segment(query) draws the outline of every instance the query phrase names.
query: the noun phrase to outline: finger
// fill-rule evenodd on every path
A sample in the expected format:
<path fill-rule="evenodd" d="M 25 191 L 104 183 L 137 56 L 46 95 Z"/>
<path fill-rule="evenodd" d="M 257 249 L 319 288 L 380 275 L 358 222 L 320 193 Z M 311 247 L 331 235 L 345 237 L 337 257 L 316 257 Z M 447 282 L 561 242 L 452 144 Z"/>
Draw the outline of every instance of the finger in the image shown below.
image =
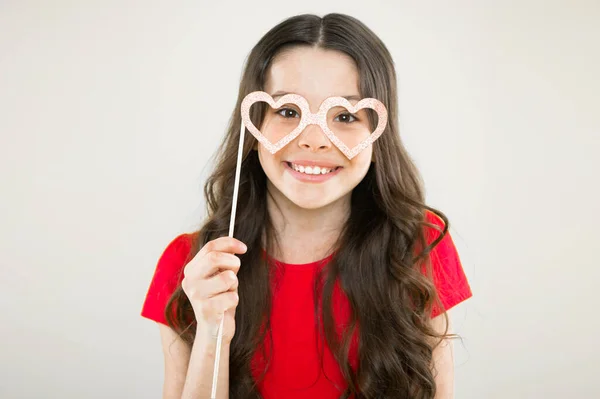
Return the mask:
<path fill-rule="evenodd" d="M 208 278 L 213 277 L 226 270 L 230 270 L 235 274 L 237 274 L 241 265 L 241 261 L 239 257 L 229 253 L 213 251 L 206 254 L 206 255 L 201 262 L 203 266 L 199 272 L 201 278 Z"/>
<path fill-rule="evenodd" d="M 235 292 L 239 284 L 238 279 L 234 272 L 230 270 L 228 270 L 217 274 L 217 275 L 206 280 L 202 281 L 201 287 L 199 287 L 205 298 L 213 297 L 226 292 Z"/>
<path fill-rule="evenodd" d="M 212 251 L 225 252 L 233 254 L 242 254 L 246 252 L 247 248 L 245 244 L 239 240 L 232 237 L 219 237 L 219 238 L 212 240 L 205 244 L 199 252 L 198 255 L 203 256 L 207 253 Z"/>
<path fill-rule="evenodd" d="M 212 251 L 212 252 L 207 253 L 202 257 L 196 257 L 184 267 L 184 277 L 191 280 L 202 280 L 212 277 L 225 270 L 232 270 L 236 275 L 241 264 L 240 258 L 235 255 L 223 252 Z"/>
<path fill-rule="evenodd" d="M 210 316 L 218 320 L 221 318 L 225 312 L 225 311 L 236 308 L 239 302 L 239 297 L 237 293 L 233 292 L 225 292 L 227 293 L 222 293 L 207 300 L 207 309 L 212 315 Z"/>

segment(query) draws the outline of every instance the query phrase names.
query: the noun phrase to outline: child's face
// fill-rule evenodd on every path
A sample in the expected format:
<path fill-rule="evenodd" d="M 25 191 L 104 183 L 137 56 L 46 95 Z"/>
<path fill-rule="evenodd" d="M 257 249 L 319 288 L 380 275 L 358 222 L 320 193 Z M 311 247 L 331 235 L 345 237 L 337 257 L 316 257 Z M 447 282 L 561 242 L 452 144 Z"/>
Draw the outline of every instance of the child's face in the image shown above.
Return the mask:
<path fill-rule="evenodd" d="M 275 154 L 268 152 L 261 144 L 257 143 L 259 159 L 269 181 L 270 189 L 280 193 L 299 207 L 307 209 L 317 209 L 331 204 L 341 199 L 348 198 L 351 192 L 365 176 L 369 168 L 372 156 L 372 144 L 350 160 L 327 138 L 318 125 L 308 125 L 301 134 Z M 277 93 L 292 93 L 301 95 L 309 102 L 311 112 L 316 112 L 325 98 L 334 96 L 351 97 L 349 100 L 354 106 L 361 98 L 358 87 L 359 75 L 353 60 L 348 56 L 338 51 L 304 47 L 297 47 L 288 51 L 273 62 L 267 74 L 264 91 L 270 94 L 276 101 L 279 97 Z M 317 175 L 298 172 L 299 165 L 324 167 L 328 169 L 339 168 L 331 173 Z M 269 129 L 269 118 L 275 110 L 269 109 L 263 125 L 263 129 Z M 367 120 L 360 110 L 358 115 L 361 120 Z M 370 133 L 366 127 L 365 135 Z M 346 115 L 342 120 L 349 120 Z"/>

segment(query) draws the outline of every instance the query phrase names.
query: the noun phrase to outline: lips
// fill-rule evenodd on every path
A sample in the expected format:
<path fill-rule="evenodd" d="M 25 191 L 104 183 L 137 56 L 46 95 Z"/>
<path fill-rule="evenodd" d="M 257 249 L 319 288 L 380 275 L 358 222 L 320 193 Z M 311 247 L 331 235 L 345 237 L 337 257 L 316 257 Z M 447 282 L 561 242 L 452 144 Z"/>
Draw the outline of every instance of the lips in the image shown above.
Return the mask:
<path fill-rule="evenodd" d="M 291 162 L 286 162 L 289 168 L 293 169 L 301 173 L 312 175 L 327 174 L 335 171 L 341 168 L 340 166 L 331 168 L 322 166 L 307 166 L 295 164 L 289 163 Z"/>
<path fill-rule="evenodd" d="M 303 167 L 309 166 L 313 167 L 314 166 L 324 167 L 328 169 L 332 169 L 336 168 L 341 167 L 339 164 L 330 162 L 323 160 L 324 161 L 314 160 L 316 161 L 310 160 L 290 160 L 286 161 L 286 162 L 294 164 L 300 166 L 305 166 Z"/>
<path fill-rule="evenodd" d="M 341 171 L 342 167 L 334 167 L 330 172 L 323 174 L 309 174 L 296 171 L 293 167 L 290 162 L 282 162 L 291 175 L 300 181 L 304 182 L 315 183 L 319 183 L 324 182 L 330 179 Z"/>

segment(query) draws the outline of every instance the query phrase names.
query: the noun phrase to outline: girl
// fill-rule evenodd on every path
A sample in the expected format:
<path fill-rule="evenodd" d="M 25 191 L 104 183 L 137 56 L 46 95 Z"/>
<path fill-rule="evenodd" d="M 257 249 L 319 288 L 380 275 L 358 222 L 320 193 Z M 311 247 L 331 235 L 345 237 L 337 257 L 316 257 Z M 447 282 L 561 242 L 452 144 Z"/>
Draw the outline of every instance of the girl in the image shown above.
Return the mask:
<path fill-rule="evenodd" d="M 425 205 L 421 181 L 398 135 L 396 78 L 391 55 L 377 36 L 359 21 L 346 15 L 330 14 L 325 16 L 301 15 L 287 19 L 268 32 L 251 51 L 241 81 L 237 103 L 225 139 L 219 149 L 216 166 L 205 186 L 208 216 L 199 232 L 180 235 L 170 243 L 160 258 L 141 315 L 159 322 L 165 361 L 164 398 L 208 398 L 211 390 L 218 324 L 224 316 L 224 324 L 217 392 L 219 398 L 453 398 L 453 367 L 447 310 L 472 295 L 448 230 L 448 221 L 443 213 Z M 350 160 L 329 140 L 318 125 L 308 125 L 299 135 L 274 155 L 250 134 L 245 137 L 234 238 L 227 238 L 233 193 L 242 99 L 252 91 L 265 91 L 275 99 L 289 92 L 303 96 L 314 113 L 326 97 L 345 96 L 353 105 L 365 97 L 381 100 L 388 112 L 388 125 L 378 140 Z M 300 111 L 292 103 L 276 108 L 264 107 L 255 126 L 267 129 L 297 120 Z M 345 123 L 362 133 L 374 130 L 375 120 L 367 108 L 352 114 L 345 109 L 327 116 L 327 123 Z"/>

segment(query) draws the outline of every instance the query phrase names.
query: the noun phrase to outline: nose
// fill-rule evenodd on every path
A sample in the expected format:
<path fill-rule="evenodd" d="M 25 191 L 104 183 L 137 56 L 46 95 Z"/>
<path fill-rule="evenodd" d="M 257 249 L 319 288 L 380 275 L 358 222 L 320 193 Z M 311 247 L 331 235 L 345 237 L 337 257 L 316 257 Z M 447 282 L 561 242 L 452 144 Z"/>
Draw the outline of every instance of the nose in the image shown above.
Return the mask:
<path fill-rule="evenodd" d="M 331 148 L 332 143 L 324 133 L 318 124 L 311 124 L 306 126 L 304 130 L 300 135 L 298 140 L 298 144 L 301 148 L 313 151 L 322 151 Z"/>

